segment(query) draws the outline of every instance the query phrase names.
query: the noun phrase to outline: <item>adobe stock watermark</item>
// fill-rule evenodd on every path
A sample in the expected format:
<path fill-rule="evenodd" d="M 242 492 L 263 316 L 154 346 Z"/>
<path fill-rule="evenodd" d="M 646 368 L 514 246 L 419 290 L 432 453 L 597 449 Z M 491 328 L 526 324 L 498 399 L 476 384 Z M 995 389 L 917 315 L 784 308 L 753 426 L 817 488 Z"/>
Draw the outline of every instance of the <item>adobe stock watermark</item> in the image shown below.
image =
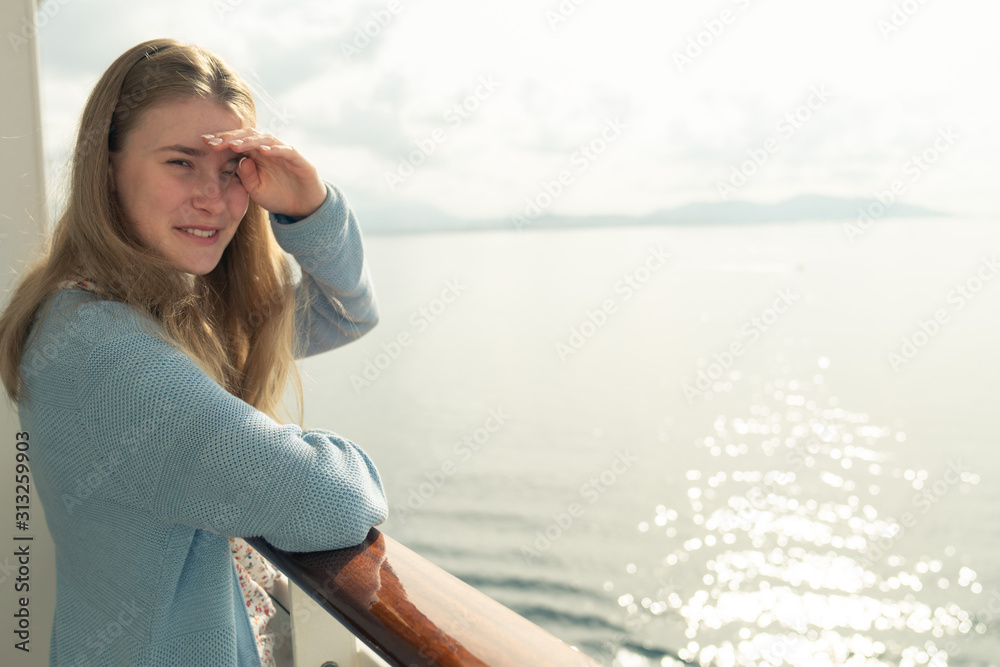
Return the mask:
<path fill-rule="evenodd" d="M 380 345 L 381 351 L 366 360 L 362 372 L 351 375 L 350 380 L 356 394 L 360 395 L 362 389 L 370 387 L 393 362 L 401 355 L 402 351 L 415 341 L 410 330 L 403 330 L 394 339 Z M 460 284 L 458 279 L 448 279 L 439 295 L 410 314 L 409 322 L 415 334 L 424 333 L 468 287 Z"/>
<path fill-rule="evenodd" d="M 790 471 L 786 472 L 772 470 L 765 474 L 761 483 L 755 484 L 742 496 L 731 496 L 728 503 L 729 507 L 734 510 L 734 514 L 723 516 L 719 525 L 720 529 L 725 532 L 730 532 L 735 529 L 749 531 L 756 523 L 761 513 L 773 509 L 769 496 L 783 493 L 788 485 L 792 484 L 796 479 L 796 474 Z"/>
<path fill-rule="evenodd" d="M 114 488 L 108 489 L 105 485 L 111 480 L 111 487 L 115 486 L 113 476 L 120 467 L 127 469 L 135 461 L 129 458 L 133 452 L 147 446 L 149 441 L 155 438 L 165 420 L 178 413 L 180 406 L 170 397 L 156 403 L 155 412 L 140 421 L 135 414 L 129 432 L 120 436 L 121 438 L 107 456 L 91 462 L 87 466 L 82 465 L 74 484 L 59 495 L 67 514 L 72 516 L 77 506 L 83 505 L 90 499 L 101 500 L 101 489 L 114 494 Z"/>
<path fill-rule="evenodd" d="M 787 141 L 800 129 L 813 118 L 814 114 L 830 100 L 831 94 L 824 83 L 810 88 L 810 93 L 805 102 L 783 116 L 774 126 L 778 136 L 772 136 L 765 140 L 760 148 L 747 149 L 748 159 L 736 166 L 732 167 L 728 181 L 718 181 L 717 188 L 721 200 L 726 201 L 768 162 L 769 158 L 780 149 L 783 141 Z"/>
<path fill-rule="evenodd" d="M 384 177 L 390 191 L 393 191 L 409 177 L 437 151 L 438 146 L 448 140 L 448 132 L 444 128 L 436 127 L 422 139 L 414 141 L 416 148 L 404 156 L 399 156 L 395 171 L 384 171 Z M 441 115 L 451 131 L 457 129 L 479 109 L 482 103 L 491 97 L 501 84 L 494 79 L 493 74 L 479 77 L 476 87 L 472 93 L 450 107 Z"/>
<path fill-rule="evenodd" d="M 813 467 L 817 461 L 816 457 L 821 454 L 829 454 L 830 449 L 839 447 L 839 442 L 824 440 L 814 430 L 805 437 L 796 437 L 794 445 L 787 449 L 784 461 L 793 471 L 800 471 L 805 467 Z M 824 419 L 813 419 L 813 429 L 819 427 L 824 432 L 834 424 Z"/>
<path fill-rule="evenodd" d="M 549 24 L 551 30 L 554 32 L 560 24 L 565 23 L 572 15 L 576 13 L 577 9 L 587 1 L 585 0 L 561 0 L 554 9 L 547 9 L 545 12 L 545 17 Z"/>
<path fill-rule="evenodd" d="M 950 127 L 938 129 L 937 135 L 931 146 L 912 156 L 902 166 L 903 176 L 909 176 L 909 183 L 901 178 L 894 179 L 886 189 L 874 192 L 875 199 L 866 206 L 858 208 L 858 216 L 855 223 L 845 223 L 843 228 L 848 239 L 852 244 L 872 226 L 876 220 L 884 216 L 902 194 L 906 192 L 908 185 L 917 182 L 929 168 L 939 160 L 941 156 L 953 146 L 959 135 Z"/>
<path fill-rule="evenodd" d="M 87 656 L 79 659 L 75 664 L 101 664 L 100 658 L 112 645 L 116 643 L 128 627 L 132 625 L 137 619 L 143 616 L 146 610 L 135 601 L 120 604 L 121 609 L 114 617 L 100 628 L 88 635 L 84 642 Z"/>
<path fill-rule="evenodd" d="M 359 55 L 366 48 L 390 25 L 402 9 L 402 3 L 398 0 L 388 0 L 384 8 L 374 10 L 368 14 L 363 22 L 355 27 L 353 33 L 353 41 L 340 43 L 340 50 L 346 61 L 350 63 L 353 57 Z"/>
<path fill-rule="evenodd" d="M 522 212 L 511 215 L 511 220 L 516 230 L 521 231 L 535 220 L 561 196 L 567 187 L 574 183 L 575 177 L 572 169 L 563 169 L 551 180 L 546 180 L 541 183 L 540 191 L 533 196 L 525 199 L 525 206 Z M 576 149 L 570 157 L 570 166 L 576 168 L 577 173 L 582 173 L 588 169 L 591 164 L 607 151 L 609 145 L 620 137 L 623 129 L 630 126 L 617 118 L 607 119 L 599 135 Z"/>
<path fill-rule="evenodd" d="M 278 134 L 291 125 L 291 120 L 295 117 L 284 107 L 279 111 L 270 111 L 266 114 L 258 114 L 257 128 L 262 132 L 274 135 Z"/>
<path fill-rule="evenodd" d="M 70 494 L 65 492 L 61 494 L 61 498 L 68 513 L 72 515 L 74 511 L 74 507 L 92 496 L 99 487 L 111 477 L 115 468 L 122 463 L 118 454 L 112 451 L 109 458 L 105 461 L 93 463 L 89 466 L 89 472 L 85 477 L 77 478 L 77 482 L 74 488 L 74 493 Z"/>
<path fill-rule="evenodd" d="M 919 11 L 929 0 L 905 0 L 902 2 L 893 4 L 892 9 L 888 17 L 880 19 L 876 24 L 882 36 L 884 41 L 888 41 L 891 36 L 903 28 Z"/>
<path fill-rule="evenodd" d="M 806 629 L 801 632 L 766 634 L 762 633 L 755 635 L 753 639 L 748 642 L 748 649 L 745 657 L 755 660 L 762 660 L 761 664 L 756 662 L 751 664 L 778 665 L 784 665 L 791 652 L 811 643 L 805 635 Z M 799 623 L 804 629 L 807 624 L 804 619 Z M 690 655 L 691 660 L 697 657 Z M 794 664 L 790 659 L 788 664 Z"/>
<path fill-rule="evenodd" d="M 717 17 L 703 21 L 703 29 L 689 37 L 683 50 L 673 52 L 673 58 L 679 73 L 684 73 L 684 69 L 695 62 L 699 58 L 719 39 L 729 26 L 735 22 L 739 15 L 727 7 L 721 11 Z M 733 0 L 733 4 L 737 6 L 740 11 L 744 11 L 749 8 L 752 0 Z"/>
<path fill-rule="evenodd" d="M 521 552 L 529 566 L 571 529 L 577 519 L 581 518 L 585 512 L 585 505 L 575 501 L 569 504 L 565 511 L 551 514 L 553 521 L 542 530 L 536 531 L 536 538 L 532 546 L 521 546 Z M 580 486 L 578 495 L 590 505 L 597 502 L 639 459 L 626 449 L 616 451 L 613 462 L 595 477 L 589 479 Z"/>
<path fill-rule="evenodd" d="M 949 460 L 947 468 L 938 479 L 928 485 L 911 498 L 911 504 L 922 515 L 926 515 L 955 487 L 961 483 L 969 481 L 971 468 L 963 464 L 961 460 Z M 901 514 L 898 522 L 892 517 L 887 518 L 886 523 L 899 529 L 891 534 L 879 536 L 875 541 L 869 541 L 861 562 L 863 566 L 870 568 L 890 551 L 908 530 L 916 525 L 918 517 L 910 510 Z"/>
<path fill-rule="evenodd" d="M 239 492 L 233 497 L 213 503 L 207 506 L 214 510 L 213 516 L 205 519 L 205 527 L 213 532 L 224 533 L 238 532 L 243 529 L 247 515 L 253 505 L 254 498 L 267 488 L 267 484 L 273 481 L 270 475 L 258 472 L 253 473 L 252 477 L 240 480 Z"/>
<path fill-rule="evenodd" d="M 460 654 L 461 644 L 455 641 L 455 635 L 459 635 L 472 626 L 476 619 L 464 608 L 451 610 L 446 628 L 443 623 L 437 627 L 447 635 L 443 639 L 430 633 L 421 643 L 417 653 L 423 661 L 419 664 L 428 666 L 454 663 L 456 655 Z M 407 667 L 420 667 L 414 662 L 409 662 Z"/>
<path fill-rule="evenodd" d="M 624 623 L 626 627 L 626 631 L 617 631 L 608 639 L 602 640 L 599 645 L 599 649 L 605 657 L 607 663 L 609 664 L 618 659 L 619 651 L 626 646 L 626 642 L 633 640 L 634 635 L 645 626 L 643 620 L 640 616 L 634 614 L 630 614 L 626 616 Z"/>
<path fill-rule="evenodd" d="M 55 342 L 46 342 L 43 346 L 39 344 L 34 344 L 27 350 L 23 360 L 21 372 L 25 380 L 45 371 L 49 364 L 57 361 L 62 353 L 66 352 L 70 343 L 81 339 L 87 332 L 80 322 L 80 317 L 69 318 L 67 325 L 70 330 L 55 338 Z"/>
<path fill-rule="evenodd" d="M 453 458 L 447 458 L 434 469 L 424 473 L 425 480 L 414 487 L 410 488 L 405 500 L 405 504 L 397 504 L 393 511 L 393 518 L 405 525 L 406 521 L 417 512 L 443 487 L 447 480 L 457 472 L 459 466 Z M 494 434 L 504 426 L 510 418 L 504 411 L 501 405 L 494 409 L 490 409 L 482 425 L 453 443 L 451 451 L 459 461 L 466 462 L 486 446 Z"/>
<path fill-rule="evenodd" d="M 12 575 L 17 573 L 18 568 L 16 563 L 12 563 L 10 556 L 6 556 L 2 565 L 0 565 L 0 584 L 4 584 Z"/>
<path fill-rule="evenodd" d="M 218 17 L 223 20 L 227 14 L 234 10 L 239 6 L 242 5 L 245 0 L 213 0 L 212 5 L 213 9 Z"/>
<path fill-rule="evenodd" d="M 939 334 L 943 326 L 949 322 L 952 314 L 946 306 L 935 310 L 933 315 L 928 319 L 918 320 L 917 329 L 909 335 L 903 335 L 898 349 L 887 353 L 887 360 L 894 371 L 898 372 L 900 368 L 908 363 Z M 980 293 L 986 284 L 994 278 L 1000 270 L 1000 264 L 995 254 L 989 257 L 984 256 L 974 274 L 957 284 L 946 296 L 946 302 L 954 306 L 953 312 L 959 311 Z"/>
<path fill-rule="evenodd" d="M 555 349 L 561 361 L 565 364 L 568 357 L 575 354 L 607 324 L 610 316 L 618 312 L 618 304 L 615 298 L 609 298 L 604 300 L 597 310 L 588 310 L 582 322 L 571 328 L 567 342 L 560 341 L 555 344 Z M 671 255 L 660 248 L 649 247 L 647 252 L 647 256 L 643 263 L 631 271 L 624 274 L 614 285 L 614 293 L 622 295 L 621 300 L 626 302 L 645 286 L 656 272 L 663 268 Z"/>
<path fill-rule="evenodd" d="M 706 368 L 700 368 L 693 384 L 684 383 L 681 388 L 690 405 L 693 404 L 695 398 L 703 396 L 731 369 L 737 359 L 747 351 L 743 339 L 747 339 L 751 343 L 757 340 L 772 327 L 789 308 L 800 300 L 800 296 L 787 288 L 778 291 L 770 305 L 741 325 L 736 332 L 736 337 L 723 353 L 715 353 Z"/>
<path fill-rule="evenodd" d="M 16 32 L 10 30 L 7 34 L 8 41 L 14 53 L 18 54 L 21 48 L 29 44 L 30 40 L 37 36 L 39 30 L 43 28 L 58 14 L 62 7 L 68 4 L 72 0 L 44 0 L 38 2 L 34 14 L 30 20 L 26 17 L 22 17 L 20 30 Z"/>
<path fill-rule="evenodd" d="M 975 633 L 966 632 L 961 644 L 955 640 L 950 641 L 927 663 L 928 667 L 946 667 L 957 664 L 955 660 L 974 636 L 991 635 L 989 626 L 1000 614 L 1000 592 L 995 587 L 990 593 L 987 606 L 982 608 L 971 614 L 970 618 L 975 620 L 975 626 L 969 630 L 975 629 Z"/>
<path fill-rule="evenodd" d="M 160 83 L 164 79 L 173 75 L 173 70 L 155 61 L 151 61 L 149 65 L 145 66 L 143 77 L 140 83 L 133 87 L 131 91 L 120 95 L 116 109 L 117 120 L 121 121 L 143 106 L 150 94 Z M 107 127 L 95 127 L 85 132 L 82 127 L 75 143 L 75 153 L 80 163 L 86 163 L 86 156 L 91 154 L 95 151 L 102 152 L 108 149 L 109 132 Z"/>

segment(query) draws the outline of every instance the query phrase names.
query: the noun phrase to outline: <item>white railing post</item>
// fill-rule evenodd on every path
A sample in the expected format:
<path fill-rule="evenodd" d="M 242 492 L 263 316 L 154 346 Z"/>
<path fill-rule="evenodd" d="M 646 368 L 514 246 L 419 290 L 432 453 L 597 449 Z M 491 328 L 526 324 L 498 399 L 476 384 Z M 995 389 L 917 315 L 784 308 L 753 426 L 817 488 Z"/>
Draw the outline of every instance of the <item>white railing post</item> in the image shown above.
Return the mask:
<path fill-rule="evenodd" d="M 389 667 L 389 665 L 375 654 L 297 585 L 289 581 L 293 651 L 295 667 Z"/>

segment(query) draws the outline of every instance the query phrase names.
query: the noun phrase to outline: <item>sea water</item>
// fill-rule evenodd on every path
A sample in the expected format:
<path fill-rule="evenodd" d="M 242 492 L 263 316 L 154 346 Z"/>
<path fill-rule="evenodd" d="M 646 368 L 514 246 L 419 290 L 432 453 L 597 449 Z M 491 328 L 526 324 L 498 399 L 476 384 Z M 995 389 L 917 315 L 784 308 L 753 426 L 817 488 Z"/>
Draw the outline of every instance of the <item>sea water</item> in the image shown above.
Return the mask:
<path fill-rule="evenodd" d="M 329 428 L 365 447 L 380 468 L 391 506 L 384 532 L 606 665 L 984 665 L 1000 663 L 1000 509 L 1000 456 L 997 445 L 1000 278 L 996 276 L 1000 223 L 961 219 L 886 219 L 853 236 L 836 222 L 504 231 L 365 237 L 381 314 L 380 325 L 356 343 L 303 361 L 307 427 Z"/>

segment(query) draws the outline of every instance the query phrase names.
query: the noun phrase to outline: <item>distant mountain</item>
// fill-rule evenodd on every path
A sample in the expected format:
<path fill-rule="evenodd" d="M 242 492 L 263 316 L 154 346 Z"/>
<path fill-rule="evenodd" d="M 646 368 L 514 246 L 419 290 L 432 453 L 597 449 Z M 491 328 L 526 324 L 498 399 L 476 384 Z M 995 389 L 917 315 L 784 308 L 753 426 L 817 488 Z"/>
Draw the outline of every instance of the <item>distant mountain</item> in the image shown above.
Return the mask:
<path fill-rule="evenodd" d="M 773 204 L 763 204 L 743 201 L 694 203 L 654 213 L 644 218 L 651 223 L 731 223 L 754 222 L 788 222 L 810 220 L 856 220 L 862 211 L 875 203 L 872 213 L 879 211 L 881 206 L 874 199 L 844 198 L 807 194 L 798 196 Z M 944 216 L 949 214 L 927 209 L 921 206 L 899 203 L 894 203 L 878 217 Z"/>
<path fill-rule="evenodd" d="M 870 210 L 874 218 L 945 216 L 949 214 L 910 204 L 894 203 L 878 215 L 880 205 L 876 200 L 859 198 L 844 198 L 807 194 L 770 204 L 741 201 L 721 202 L 696 202 L 642 216 L 610 215 L 580 216 L 559 216 L 544 214 L 532 219 L 522 215 L 524 230 L 616 226 L 627 226 L 677 224 L 736 224 L 778 222 L 857 220 L 862 210 Z M 372 235 L 491 230 L 517 230 L 515 218 L 468 220 L 457 218 L 428 205 L 383 207 L 374 199 L 363 199 L 354 205 L 364 233 Z"/>

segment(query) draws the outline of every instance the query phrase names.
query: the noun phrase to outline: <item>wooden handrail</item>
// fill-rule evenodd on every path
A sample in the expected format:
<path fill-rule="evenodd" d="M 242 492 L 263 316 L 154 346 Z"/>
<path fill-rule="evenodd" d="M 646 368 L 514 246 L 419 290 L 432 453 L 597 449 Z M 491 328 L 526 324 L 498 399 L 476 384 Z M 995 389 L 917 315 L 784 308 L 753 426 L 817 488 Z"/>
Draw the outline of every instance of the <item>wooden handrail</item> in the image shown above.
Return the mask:
<path fill-rule="evenodd" d="M 362 641 L 391 665 L 431 667 L 569 666 L 599 667 L 599 664 L 525 618 L 467 584 L 372 527 L 364 542 L 354 547 L 321 552 L 293 553 L 277 549 L 259 537 L 245 540 Z"/>

